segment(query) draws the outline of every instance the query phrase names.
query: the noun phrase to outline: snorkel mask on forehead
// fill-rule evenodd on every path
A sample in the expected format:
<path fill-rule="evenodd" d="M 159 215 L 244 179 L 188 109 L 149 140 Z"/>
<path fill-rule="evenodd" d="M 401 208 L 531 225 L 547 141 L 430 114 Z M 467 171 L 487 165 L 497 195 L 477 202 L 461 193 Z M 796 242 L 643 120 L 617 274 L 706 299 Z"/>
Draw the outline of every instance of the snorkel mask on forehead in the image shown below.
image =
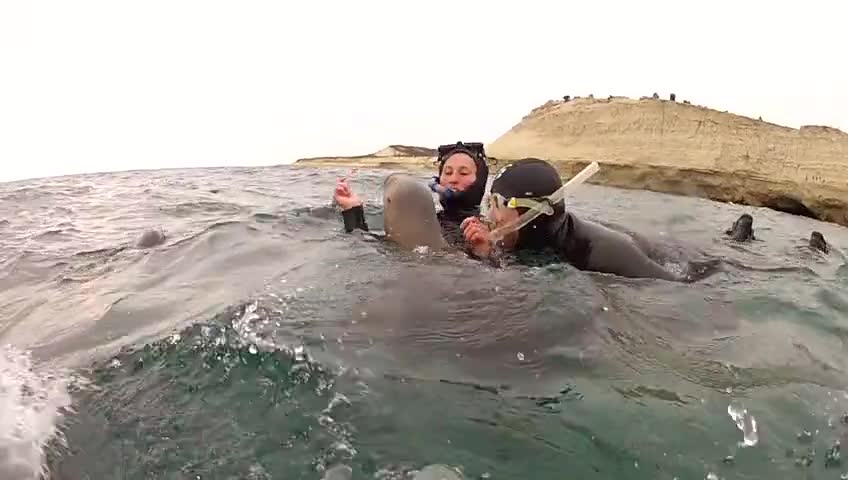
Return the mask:
<path fill-rule="evenodd" d="M 486 160 L 486 156 L 483 143 L 479 142 L 474 142 L 464 143 L 460 141 L 454 144 L 446 144 L 438 146 L 438 156 L 436 162 L 441 167 L 447 159 L 447 158 L 456 153 L 463 153 L 467 154 L 475 160 L 479 159 L 485 162 Z"/>
<path fill-rule="evenodd" d="M 524 208 L 528 210 L 514 220 L 494 229 L 490 233 L 490 241 L 494 243 L 500 241 L 507 235 L 525 226 L 542 214 L 553 215 L 555 206 L 559 203 L 564 201 L 565 197 L 599 170 L 598 162 L 593 162 L 550 195 L 542 197 L 528 198 L 515 197 L 507 198 L 497 193 L 490 193 L 489 202 L 489 222 L 493 221 L 491 214 L 493 210 L 501 208 Z"/>

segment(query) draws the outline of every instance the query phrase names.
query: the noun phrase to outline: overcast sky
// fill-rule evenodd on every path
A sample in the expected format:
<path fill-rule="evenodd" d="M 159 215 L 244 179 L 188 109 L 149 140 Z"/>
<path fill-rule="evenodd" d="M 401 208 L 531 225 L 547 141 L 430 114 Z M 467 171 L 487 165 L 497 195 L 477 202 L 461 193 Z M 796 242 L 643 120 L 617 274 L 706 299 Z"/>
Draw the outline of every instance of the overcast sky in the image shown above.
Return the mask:
<path fill-rule="evenodd" d="M 283 164 L 305 156 L 364 154 L 394 143 L 431 146 L 458 140 L 492 142 L 537 105 L 563 95 L 630 96 L 677 93 L 678 98 L 794 127 L 806 124 L 826 124 L 848 131 L 848 26 L 848 1 L 717 0 L 692 2 L 648 0 L 538 1 L 356 1 L 74 0 L 0 0 L 0 181 L 80 172 L 190 166 Z"/>

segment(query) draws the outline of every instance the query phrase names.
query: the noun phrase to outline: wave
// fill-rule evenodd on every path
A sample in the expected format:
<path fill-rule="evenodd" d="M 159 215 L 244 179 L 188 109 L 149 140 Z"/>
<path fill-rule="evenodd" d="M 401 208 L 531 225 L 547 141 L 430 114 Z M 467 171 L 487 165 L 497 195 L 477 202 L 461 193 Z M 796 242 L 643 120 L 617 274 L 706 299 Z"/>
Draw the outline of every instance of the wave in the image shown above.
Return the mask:
<path fill-rule="evenodd" d="M 98 388 L 80 398 L 78 418 L 68 429 L 68 441 L 78 455 L 70 456 L 55 455 L 49 459 L 51 471 L 63 478 L 146 478 L 152 472 L 172 471 L 173 452 L 180 452 L 184 465 L 178 468 L 189 477 L 253 478 L 248 473 L 260 471 L 285 471 L 283 478 L 305 478 L 341 462 L 348 462 L 358 453 L 353 445 L 353 434 L 343 418 L 352 401 L 336 387 L 345 370 L 332 368 L 313 360 L 304 345 L 281 346 L 259 332 L 265 319 L 261 306 L 254 302 L 228 308 L 210 320 L 196 324 L 138 347 L 126 348 L 110 358 L 100 360 L 91 367 L 91 377 Z M 197 448 L 198 438 L 203 438 L 205 448 Z M 105 455 L 117 461 L 98 461 Z M 227 450 L 223 464 L 220 448 Z M 248 459 L 237 452 L 251 452 Z"/>
<path fill-rule="evenodd" d="M 46 459 L 49 447 L 59 448 L 64 445 L 64 436 L 61 428 L 64 420 L 71 411 L 71 389 L 83 384 L 80 377 L 74 377 L 59 371 L 45 372 L 36 368 L 29 354 L 10 346 L 0 347 L 0 479 L 37 480 L 47 474 Z"/>

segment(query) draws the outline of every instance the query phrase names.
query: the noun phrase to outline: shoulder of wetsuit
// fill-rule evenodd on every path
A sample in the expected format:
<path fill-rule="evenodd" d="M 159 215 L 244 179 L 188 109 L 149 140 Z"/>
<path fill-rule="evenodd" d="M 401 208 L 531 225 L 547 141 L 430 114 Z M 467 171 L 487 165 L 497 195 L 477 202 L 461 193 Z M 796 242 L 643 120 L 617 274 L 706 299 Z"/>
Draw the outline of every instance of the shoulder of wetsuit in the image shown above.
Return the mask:
<path fill-rule="evenodd" d="M 342 211 L 342 215 L 344 224 L 345 231 L 349 233 L 355 229 L 359 229 L 365 231 L 369 230 L 364 214 L 364 209 L 362 205 L 359 205 Z"/>

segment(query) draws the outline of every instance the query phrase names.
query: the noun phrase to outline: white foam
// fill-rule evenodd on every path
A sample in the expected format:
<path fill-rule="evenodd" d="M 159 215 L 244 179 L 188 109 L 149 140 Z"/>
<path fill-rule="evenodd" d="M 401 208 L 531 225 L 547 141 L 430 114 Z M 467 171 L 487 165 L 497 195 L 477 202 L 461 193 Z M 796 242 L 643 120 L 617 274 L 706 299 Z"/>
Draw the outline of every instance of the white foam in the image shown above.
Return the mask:
<path fill-rule="evenodd" d="M 0 351 L 0 479 L 36 480 L 46 475 L 46 452 L 50 445 L 64 445 L 64 439 L 59 428 L 64 415 L 70 411 L 71 399 L 68 389 L 71 379 L 69 375 L 37 371 L 28 353 L 22 352 L 11 346 L 1 346 Z"/>

